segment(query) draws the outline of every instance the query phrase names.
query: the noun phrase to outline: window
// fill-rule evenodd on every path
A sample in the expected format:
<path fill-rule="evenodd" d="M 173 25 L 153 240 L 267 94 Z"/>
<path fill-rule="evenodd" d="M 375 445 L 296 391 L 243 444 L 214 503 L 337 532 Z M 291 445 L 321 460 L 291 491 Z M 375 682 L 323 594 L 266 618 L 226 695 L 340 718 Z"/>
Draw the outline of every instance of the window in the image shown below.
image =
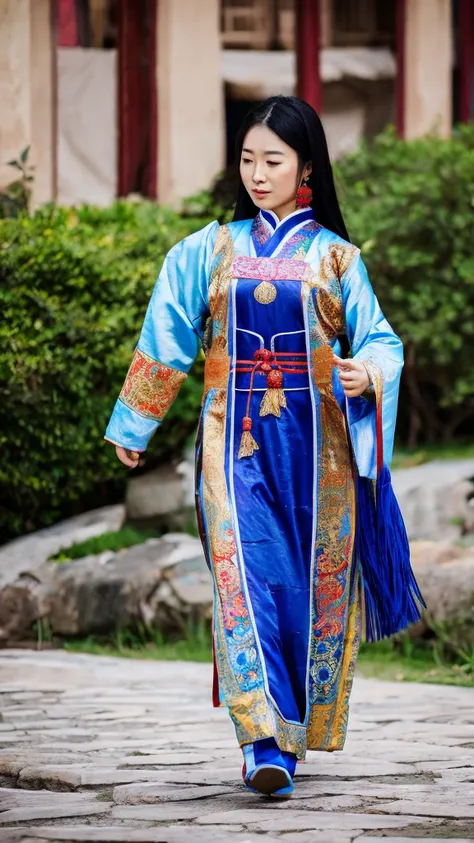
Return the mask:
<path fill-rule="evenodd" d="M 394 46 L 396 26 L 396 0 L 332 0 L 332 46 Z"/>
<path fill-rule="evenodd" d="M 294 49 L 294 32 L 295 0 L 222 0 L 221 13 L 221 35 L 223 46 L 229 48 L 258 49 L 262 50 L 277 49 Z"/>

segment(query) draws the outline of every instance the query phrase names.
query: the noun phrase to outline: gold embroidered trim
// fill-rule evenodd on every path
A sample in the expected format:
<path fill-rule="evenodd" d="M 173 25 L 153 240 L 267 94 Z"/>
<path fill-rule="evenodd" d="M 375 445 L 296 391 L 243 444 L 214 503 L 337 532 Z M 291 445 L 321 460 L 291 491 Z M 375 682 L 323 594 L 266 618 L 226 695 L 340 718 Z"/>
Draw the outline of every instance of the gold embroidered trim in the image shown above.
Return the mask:
<path fill-rule="evenodd" d="M 204 395 L 209 389 L 216 388 L 227 388 L 230 370 L 230 358 L 226 350 L 226 342 L 223 337 L 218 336 L 214 341 L 206 357 L 204 372 Z"/>
<path fill-rule="evenodd" d="M 344 327 L 344 315 L 341 297 L 335 295 L 324 287 L 320 287 L 317 293 L 317 305 L 324 329 L 329 339 L 333 338 L 342 332 Z"/>
<path fill-rule="evenodd" d="M 214 324 L 219 326 L 219 336 L 226 338 L 227 334 L 228 306 L 228 293 L 232 275 L 231 271 L 234 257 L 234 250 L 233 241 L 227 226 L 223 225 L 219 228 L 214 249 L 212 270 L 209 286 L 209 308 Z"/>
<path fill-rule="evenodd" d="M 125 405 L 146 417 L 158 421 L 162 420 L 176 397 L 181 386 L 187 375 L 179 370 L 165 365 L 136 349 L 122 389 L 119 398 Z"/>
<path fill-rule="evenodd" d="M 332 394 L 332 382 L 333 370 L 335 365 L 333 349 L 328 345 L 322 345 L 312 350 L 313 380 L 320 392 L 324 394 Z"/>
<path fill-rule="evenodd" d="M 320 278 L 322 282 L 328 282 L 336 277 L 340 281 L 343 275 L 358 252 L 357 247 L 347 244 L 338 244 L 330 245 L 328 252 L 321 260 L 320 269 Z"/>
<path fill-rule="evenodd" d="M 363 360 L 362 363 L 366 369 L 375 393 L 377 404 L 381 401 L 383 394 L 383 387 L 384 381 L 381 369 L 371 360 Z"/>

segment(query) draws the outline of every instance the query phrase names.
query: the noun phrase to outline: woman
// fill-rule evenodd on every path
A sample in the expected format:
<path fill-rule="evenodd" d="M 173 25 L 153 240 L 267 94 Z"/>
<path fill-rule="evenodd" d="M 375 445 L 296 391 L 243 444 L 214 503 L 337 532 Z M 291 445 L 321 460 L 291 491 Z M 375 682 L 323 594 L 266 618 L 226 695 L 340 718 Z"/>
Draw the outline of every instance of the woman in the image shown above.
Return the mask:
<path fill-rule="evenodd" d="M 233 223 L 221 227 L 215 222 L 175 246 L 168 254 L 153 294 L 135 354 L 106 433 L 121 461 L 132 469 L 174 400 L 202 342 L 206 353 L 204 397 L 196 450 L 196 502 L 202 542 L 214 582 L 214 704 L 228 706 L 244 756 L 243 778 L 250 790 L 283 798 L 291 795 L 296 762 L 310 749 L 337 750 L 344 744 L 353 671 L 361 634 L 372 640 L 392 634 L 418 618 L 421 599 L 411 572 L 406 536 L 384 462 L 391 459 L 403 347 L 380 311 L 358 249 L 350 244 L 336 196 L 324 131 L 312 107 L 294 97 L 273 97 L 250 112 L 237 139 L 241 179 Z M 341 357 L 350 347 L 351 359 Z"/>

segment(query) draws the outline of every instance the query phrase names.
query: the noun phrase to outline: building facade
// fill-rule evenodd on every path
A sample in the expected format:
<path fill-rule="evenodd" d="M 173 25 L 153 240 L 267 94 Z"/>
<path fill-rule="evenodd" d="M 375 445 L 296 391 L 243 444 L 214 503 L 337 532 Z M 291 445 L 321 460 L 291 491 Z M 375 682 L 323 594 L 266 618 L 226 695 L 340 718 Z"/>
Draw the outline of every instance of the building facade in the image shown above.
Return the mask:
<path fill-rule="evenodd" d="M 168 204 L 207 188 L 232 155 L 232 134 L 248 105 L 271 94 L 296 92 L 321 112 L 333 157 L 354 148 L 362 137 L 371 137 L 392 121 L 402 136 L 412 138 L 433 131 L 448 136 L 455 121 L 468 121 L 474 117 L 474 0 L 0 0 L 0 188 L 13 179 L 7 163 L 29 144 L 35 169 L 34 204 L 55 198 L 64 203 L 88 202 L 107 204 L 116 196 L 138 193 Z"/>

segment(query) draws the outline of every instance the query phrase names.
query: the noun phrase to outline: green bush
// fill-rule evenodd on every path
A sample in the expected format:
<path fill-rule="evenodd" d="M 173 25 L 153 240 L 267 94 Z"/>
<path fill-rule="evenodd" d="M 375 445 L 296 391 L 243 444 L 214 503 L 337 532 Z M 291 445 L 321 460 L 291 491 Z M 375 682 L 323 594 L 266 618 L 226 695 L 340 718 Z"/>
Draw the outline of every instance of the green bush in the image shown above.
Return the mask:
<path fill-rule="evenodd" d="M 13 535 L 55 522 L 58 518 L 121 497 L 127 473 L 117 460 L 112 447 L 103 442 L 104 429 L 127 369 L 154 283 L 165 255 L 174 243 L 206 224 L 208 219 L 185 218 L 151 203 L 117 203 L 105 210 L 85 207 L 77 210 L 47 207 L 33 215 L 0 220 L 0 449 L 0 536 L 4 540 Z M 176 454 L 194 429 L 200 408 L 202 360 L 197 361 L 150 452 L 157 459 Z"/>
<path fill-rule="evenodd" d="M 337 165 L 337 179 L 344 212 L 351 239 L 360 246 L 383 309 L 405 343 L 405 360 L 400 407 L 400 430 L 411 448 L 415 447 L 419 439 L 430 442 L 448 440 L 460 433 L 471 434 L 474 405 L 474 127 L 462 127 L 450 140 L 429 137 L 408 142 L 398 139 L 392 130 L 382 133 L 370 149 L 367 145 Z"/>

